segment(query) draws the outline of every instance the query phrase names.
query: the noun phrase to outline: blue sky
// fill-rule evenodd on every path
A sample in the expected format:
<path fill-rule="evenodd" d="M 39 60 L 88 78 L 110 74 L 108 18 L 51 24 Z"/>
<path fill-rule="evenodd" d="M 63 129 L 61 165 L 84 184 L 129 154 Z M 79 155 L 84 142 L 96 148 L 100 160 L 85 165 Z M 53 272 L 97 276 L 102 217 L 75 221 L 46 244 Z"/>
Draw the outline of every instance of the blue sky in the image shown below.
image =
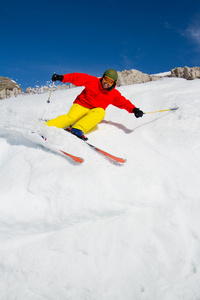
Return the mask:
<path fill-rule="evenodd" d="M 93 0 L 60 0 L 56 1 L 50 0 L 19 1 L 3 0 L 1 6 L 0 31 L 1 35 L 0 60 L 0 76 L 12 78 L 25 90 L 29 86 L 43 85 L 50 81 L 53 73 L 63 74 L 71 72 L 82 72 L 97 76 L 101 76 L 106 69 L 113 68 L 119 71 L 134 69 L 150 74 L 168 71 L 175 67 L 194 66 L 200 66 L 200 0 L 170 0 L 166 1 L 148 0 L 127 0 L 122 1 L 116 0 L 97 1 Z"/>

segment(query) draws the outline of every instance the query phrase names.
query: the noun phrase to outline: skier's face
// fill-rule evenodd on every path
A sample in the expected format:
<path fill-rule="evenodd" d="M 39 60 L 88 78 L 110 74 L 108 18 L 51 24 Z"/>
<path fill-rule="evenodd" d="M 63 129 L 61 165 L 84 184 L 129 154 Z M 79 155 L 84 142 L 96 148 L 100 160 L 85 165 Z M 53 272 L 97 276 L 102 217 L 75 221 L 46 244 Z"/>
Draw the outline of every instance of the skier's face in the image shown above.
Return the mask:
<path fill-rule="evenodd" d="M 114 80 L 113 80 L 110 78 L 106 76 L 104 76 L 102 80 L 102 85 L 104 89 L 108 89 L 109 88 L 114 84 Z"/>

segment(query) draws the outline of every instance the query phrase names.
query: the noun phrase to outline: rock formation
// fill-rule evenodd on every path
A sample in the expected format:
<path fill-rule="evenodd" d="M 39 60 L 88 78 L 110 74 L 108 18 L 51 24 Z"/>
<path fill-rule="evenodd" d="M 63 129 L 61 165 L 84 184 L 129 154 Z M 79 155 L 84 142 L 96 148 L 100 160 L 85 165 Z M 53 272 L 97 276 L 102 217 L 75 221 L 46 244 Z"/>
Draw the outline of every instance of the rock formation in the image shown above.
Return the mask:
<path fill-rule="evenodd" d="M 171 70 L 171 77 L 175 77 L 184 78 L 188 80 L 191 80 L 199 78 L 200 80 L 200 67 L 196 67 L 190 68 L 186 66 L 183 68 L 178 67 L 176 68 Z"/>
<path fill-rule="evenodd" d="M 190 68 L 186 66 L 183 68 L 178 67 L 171 70 L 171 75 L 162 76 L 150 75 L 146 74 L 134 69 L 129 70 L 125 70 L 121 72 L 118 71 L 118 77 L 117 86 L 121 86 L 126 85 L 143 83 L 157 80 L 162 77 L 175 77 L 184 78 L 188 80 L 191 80 L 199 78 L 200 80 L 200 67 L 196 67 Z M 10 79 L 5 77 L 0 77 L 0 99 L 9 98 L 7 97 L 16 96 L 24 92 L 23 90 L 19 87 L 17 83 Z M 26 89 L 26 94 L 38 94 L 48 92 L 50 91 L 51 87 L 47 86 L 40 87 L 32 88 L 30 87 Z M 57 90 L 66 89 L 76 87 L 72 84 L 61 84 L 63 85 L 54 86 L 53 90 Z"/>
<path fill-rule="evenodd" d="M 0 77 L 0 99 L 4 99 L 12 96 L 16 96 L 22 94 L 23 92 L 23 91 L 19 86 L 17 83 L 10 79 L 6 77 Z"/>
<path fill-rule="evenodd" d="M 121 86 L 126 85 L 143 83 L 151 81 L 159 80 L 160 76 L 150 75 L 146 74 L 134 69 L 128 70 L 130 71 L 125 70 L 121 72 L 117 72 L 118 74 L 117 86 Z"/>

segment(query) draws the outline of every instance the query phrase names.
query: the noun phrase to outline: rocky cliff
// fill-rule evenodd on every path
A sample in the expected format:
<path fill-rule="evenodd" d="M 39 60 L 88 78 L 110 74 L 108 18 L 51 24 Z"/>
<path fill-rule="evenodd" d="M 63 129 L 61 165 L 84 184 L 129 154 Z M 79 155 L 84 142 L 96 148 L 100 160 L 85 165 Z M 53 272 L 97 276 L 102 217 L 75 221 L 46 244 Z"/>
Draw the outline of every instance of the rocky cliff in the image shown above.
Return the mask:
<path fill-rule="evenodd" d="M 22 94 L 23 92 L 23 91 L 19 86 L 17 83 L 10 79 L 6 77 L 0 77 L 0 99 L 4 99 L 12 96 L 16 96 Z"/>
<path fill-rule="evenodd" d="M 171 70 L 171 76 L 174 77 L 184 78 L 188 80 L 198 79 L 196 78 L 200 79 L 200 67 L 196 67 L 190 68 L 186 66 L 183 68 L 178 67 L 176 68 Z"/>
<path fill-rule="evenodd" d="M 149 75 L 141 72 L 137 70 L 133 69 L 129 70 L 130 71 L 125 70 L 121 72 L 117 72 L 118 74 L 117 86 L 120 86 L 134 84 L 144 83 L 146 82 L 158 80 L 161 77 L 159 76 Z"/>

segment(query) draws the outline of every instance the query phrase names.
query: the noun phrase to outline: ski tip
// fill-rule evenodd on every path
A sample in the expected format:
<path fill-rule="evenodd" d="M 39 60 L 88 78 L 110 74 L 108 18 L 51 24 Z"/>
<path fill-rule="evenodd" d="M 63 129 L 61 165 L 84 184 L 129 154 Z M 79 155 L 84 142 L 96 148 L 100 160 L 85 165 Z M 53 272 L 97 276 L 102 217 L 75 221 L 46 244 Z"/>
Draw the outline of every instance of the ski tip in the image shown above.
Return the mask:
<path fill-rule="evenodd" d="M 79 158 L 79 163 L 83 163 L 84 161 L 84 159 L 80 157 Z"/>
<path fill-rule="evenodd" d="M 74 155 L 72 159 L 76 162 L 81 163 L 85 162 L 84 161 L 84 159 L 80 157 L 74 157 Z"/>
<path fill-rule="evenodd" d="M 118 158 L 117 162 L 118 161 L 120 163 L 126 163 L 127 161 L 127 160 L 122 158 Z"/>
<path fill-rule="evenodd" d="M 64 155 L 69 157 L 74 161 L 79 163 L 83 163 L 84 161 L 84 159 L 80 157 L 76 156 L 75 156 L 60 149 L 58 150 L 64 154 Z"/>

